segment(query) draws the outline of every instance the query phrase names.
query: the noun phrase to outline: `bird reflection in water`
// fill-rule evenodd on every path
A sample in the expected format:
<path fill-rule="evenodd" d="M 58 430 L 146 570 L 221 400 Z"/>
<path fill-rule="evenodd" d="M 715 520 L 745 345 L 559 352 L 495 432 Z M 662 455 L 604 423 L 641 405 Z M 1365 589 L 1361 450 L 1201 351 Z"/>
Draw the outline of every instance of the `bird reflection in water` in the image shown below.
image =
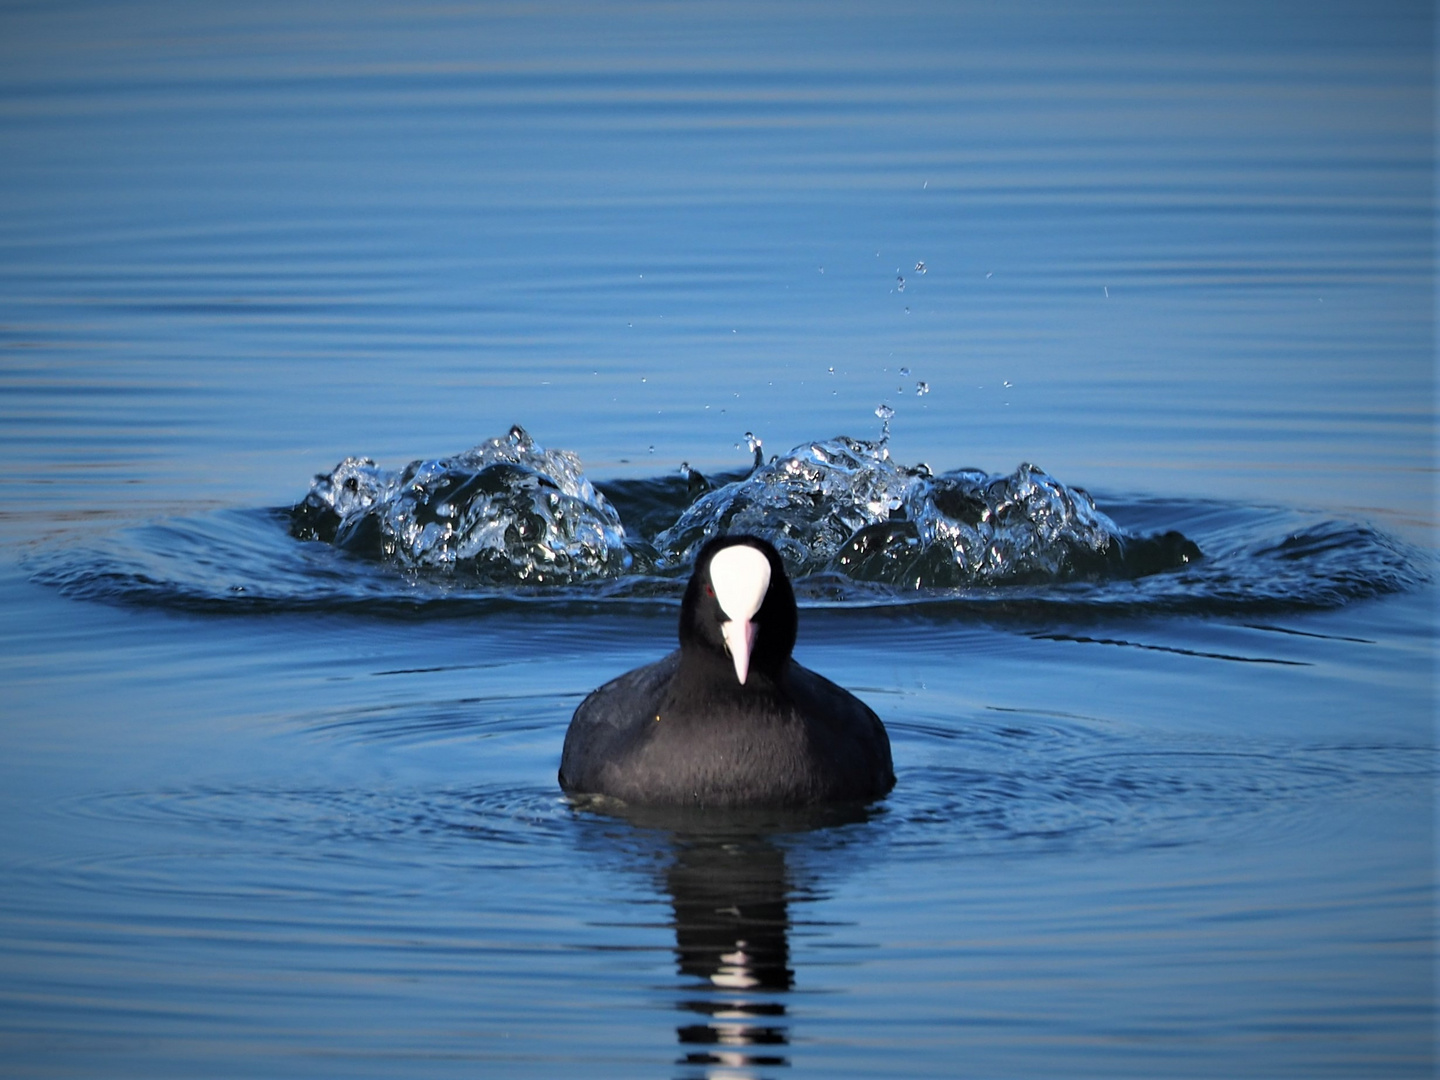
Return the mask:
<path fill-rule="evenodd" d="M 787 810 L 714 810 L 630 807 L 603 797 L 571 796 L 571 804 L 585 818 L 613 823 L 620 818 L 636 828 L 620 838 L 608 826 L 603 832 L 606 846 L 640 844 L 633 850 L 648 867 L 659 857 L 666 866 L 657 882 L 670 897 L 677 964 L 683 980 L 678 1006 L 686 1018 L 678 1027 L 680 1080 L 757 1080 L 789 1065 L 790 1024 L 784 997 L 796 983 L 789 950 L 790 903 L 815 899 L 824 893 L 823 862 L 838 856 L 863 834 L 842 838 L 839 831 L 869 821 L 876 808 L 849 803 Z M 825 849 L 825 858 L 814 859 L 814 842 Z M 796 861 L 806 868 L 796 875 Z"/>
<path fill-rule="evenodd" d="M 776 997 L 793 986 L 788 947 L 788 885 L 784 853 L 762 837 L 709 842 L 696 837 L 676 837 L 676 858 L 665 876 L 674 911 L 677 961 L 681 974 L 697 980 L 679 1008 L 702 1019 L 678 1026 L 678 1039 L 685 1052 L 677 1064 L 695 1067 L 706 1077 L 753 1077 L 759 1069 L 789 1064 L 782 1049 L 789 1043 L 785 1004 Z"/>

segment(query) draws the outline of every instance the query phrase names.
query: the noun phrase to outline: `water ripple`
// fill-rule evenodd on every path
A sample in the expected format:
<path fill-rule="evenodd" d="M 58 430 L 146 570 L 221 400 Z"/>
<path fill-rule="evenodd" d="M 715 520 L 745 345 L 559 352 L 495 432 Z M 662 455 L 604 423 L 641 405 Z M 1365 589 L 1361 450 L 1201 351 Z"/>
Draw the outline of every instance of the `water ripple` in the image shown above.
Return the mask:
<path fill-rule="evenodd" d="M 78 798 L 61 807 L 63 813 L 83 818 L 156 825 L 173 824 L 191 832 L 252 835 L 269 841 L 308 845 L 401 844 L 400 850 L 449 844 L 456 841 L 481 841 L 487 847 L 513 848 L 528 863 L 534 846 L 558 841 L 570 816 L 569 805 L 551 788 L 491 788 L 426 790 L 371 790 L 351 788 L 260 788 L 204 786 L 187 789 L 112 792 Z"/>
<path fill-rule="evenodd" d="M 1282 748 L 1177 740 L 1155 743 L 1096 730 L 1088 725 L 1033 717 L 954 730 L 939 722 L 897 722 L 893 730 L 899 742 L 945 749 L 941 761 L 903 768 L 894 795 L 868 809 L 827 808 L 791 815 L 764 813 L 688 820 L 671 813 L 569 801 L 549 788 L 509 787 L 391 790 L 223 786 L 104 793 L 65 801 L 58 812 L 83 820 L 166 830 L 151 851 L 66 858 L 61 870 L 77 888 L 162 892 L 205 887 L 184 863 L 194 857 L 245 859 L 256 850 L 305 851 L 307 859 L 350 866 L 375 889 L 383 886 L 372 871 L 400 863 L 467 868 L 563 864 L 576 845 L 634 864 L 664 863 L 674 839 L 702 831 L 709 839 L 769 835 L 802 859 L 815 858 L 836 873 L 854 861 L 856 848 L 901 859 L 1041 855 L 1056 851 L 1107 851 L 1211 845 L 1255 834 L 1296 844 L 1322 843 L 1319 806 L 1391 798 L 1408 786 L 1422 796 L 1439 775 L 1434 747 L 1376 744 L 1300 745 Z M 252 887 L 272 894 L 287 890 L 283 881 L 256 880 Z"/>
<path fill-rule="evenodd" d="M 1149 746 L 1128 743 L 1056 753 L 1058 747 L 1036 748 L 995 732 L 988 739 L 970 740 L 974 763 L 903 770 L 888 822 L 895 847 L 919 855 L 940 848 L 977 855 L 1015 854 L 1033 850 L 1206 845 L 1255 833 L 1296 843 L 1322 842 L 1315 808 L 1322 803 L 1359 803 L 1407 783 L 1421 794 L 1437 775 L 1433 748 L 1382 745 L 1304 746 L 1284 750 L 1195 745 Z M 926 731 L 901 728 L 902 738 L 927 738 Z"/>

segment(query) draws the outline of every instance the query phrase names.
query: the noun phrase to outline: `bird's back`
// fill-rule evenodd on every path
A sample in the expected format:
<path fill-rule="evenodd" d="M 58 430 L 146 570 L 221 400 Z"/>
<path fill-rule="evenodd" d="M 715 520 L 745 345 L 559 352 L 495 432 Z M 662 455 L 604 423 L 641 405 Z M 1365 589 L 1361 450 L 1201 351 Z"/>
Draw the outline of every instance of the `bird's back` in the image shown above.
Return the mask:
<path fill-rule="evenodd" d="M 876 714 L 847 691 L 792 661 L 776 683 L 759 677 L 744 688 L 695 665 L 683 666 L 678 651 L 654 664 L 634 670 L 594 691 L 577 709 L 566 738 L 560 771 L 561 787 L 573 793 L 605 794 L 638 805 L 789 806 L 841 801 L 864 801 L 884 795 L 894 783 L 888 739 Z"/>

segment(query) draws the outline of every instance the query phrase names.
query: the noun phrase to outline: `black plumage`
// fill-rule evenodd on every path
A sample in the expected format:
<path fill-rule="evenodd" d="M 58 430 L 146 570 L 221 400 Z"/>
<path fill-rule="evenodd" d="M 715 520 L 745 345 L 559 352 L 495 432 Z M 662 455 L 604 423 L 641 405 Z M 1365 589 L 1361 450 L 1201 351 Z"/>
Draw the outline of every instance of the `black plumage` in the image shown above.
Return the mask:
<path fill-rule="evenodd" d="M 711 540 L 699 553 L 682 605 L 679 627 L 680 648 L 658 662 L 628 672 L 591 693 L 574 713 L 565 741 L 559 773 L 560 786 L 569 793 L 607 795 L 633 805 L 756 807 L 870 801 L 885 794 L 895 785 L 888 735 L 876 714 L 858 698 L 790 658 L 799 622 L 793 592 L 778 554 L 768 542 L 746 535 Z M 753 643 L 743 684 L 721 628 L 729 619 L 716 594 L 710 566 L 719 551 L 745 544 L 759 551 L 770 565 L 769 584 L 753 617 Z"/>

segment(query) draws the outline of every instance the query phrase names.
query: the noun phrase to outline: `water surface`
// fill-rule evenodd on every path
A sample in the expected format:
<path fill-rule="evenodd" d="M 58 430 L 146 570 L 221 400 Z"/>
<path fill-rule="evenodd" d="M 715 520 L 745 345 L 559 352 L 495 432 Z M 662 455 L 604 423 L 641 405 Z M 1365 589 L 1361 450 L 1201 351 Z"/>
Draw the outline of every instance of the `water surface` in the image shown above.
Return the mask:
<path fill-rule="evenodd" d="M 1129 6 L 757 5 L 478 8 L 260 4 L 231 9 L 150 3 L 0 12 L 0 589 L 0 1071 L 17 1076 L 954 1076 L 1431 1076 L 1435 1067 L 1434 12 L 1430 5 Z M 1204 557 L 1159 571 L 910 582 L 818 561 L 802 570 L 799 659 L 864 697 L 888 723 L 899 785 L 881 804 L 847 813 L 674 819 L 570 806 L 554 782 L 566 722 L 585 692 L 671 648 L 682 559 L 645 563 L 692 499 L 680 464 L 723 483 L 771 457 L 842 436 L 878 442 L 898 468 L 1007 477 L 1032 462 L 1130 537 L 1180 532 Z M 457 454 L 520 423 L 547 449 L 569 451 L 616 511 L 639 562 L 554 586 L 400 562 L 292 535 L 289 509 L 347 456 L 389 471 Z"/>

